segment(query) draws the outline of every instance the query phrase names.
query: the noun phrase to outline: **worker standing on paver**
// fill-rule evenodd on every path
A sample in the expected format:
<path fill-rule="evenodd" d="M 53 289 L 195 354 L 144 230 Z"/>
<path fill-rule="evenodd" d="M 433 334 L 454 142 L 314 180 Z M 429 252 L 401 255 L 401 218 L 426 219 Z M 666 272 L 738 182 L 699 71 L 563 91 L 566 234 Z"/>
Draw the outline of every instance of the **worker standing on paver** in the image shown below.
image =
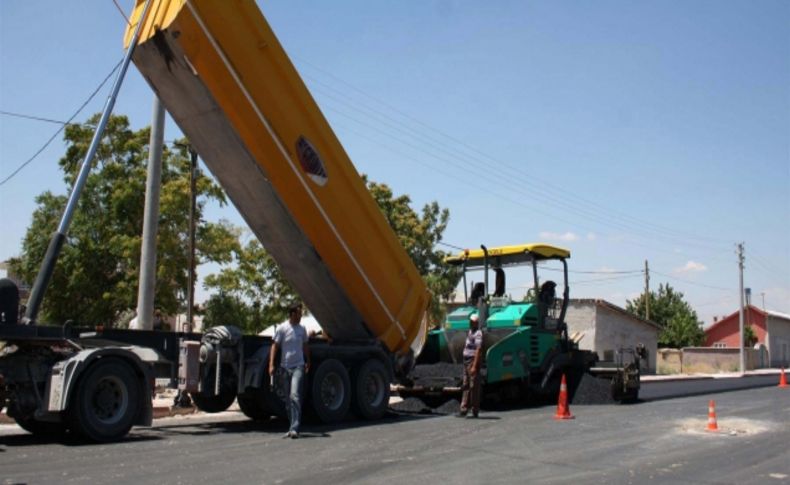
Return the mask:
<path fill-rule="evenodd" d="M 482 354 L 483 348 L 483 333 L 479 326 L 479 317 L 477 313 L 472 313 L 469 318 L 469 327 L 463 352 L 464 371 L 462 387 L 462 400 L 458 417 L 467 417 L 470 408 L 472 412 L 471 417 L 478 418 L 480 402 L 480 372 L 483 358 Z"/>
<path fill-rule="evenodd" d="M 288 308 L 289 323 L 280 325 L 276 331 L 270 353 L 269 372 L 272 377 L 275 373 L 275 364 L 278 351 L 282 350 L 282 355 L 280 361 L 280 367 L 286 372 L 285 387 L 285 393 L 288 397 L 287 410 L 290 423 L 289 431 L 284 437 L 295 439 L 299 437 L 299 432 L 304 374 L 309 372 L 311 360 L 308 343 L 308 336 L 304 327 L 300 324 L 302 313 L 301 303 L 295 303 Z"/>

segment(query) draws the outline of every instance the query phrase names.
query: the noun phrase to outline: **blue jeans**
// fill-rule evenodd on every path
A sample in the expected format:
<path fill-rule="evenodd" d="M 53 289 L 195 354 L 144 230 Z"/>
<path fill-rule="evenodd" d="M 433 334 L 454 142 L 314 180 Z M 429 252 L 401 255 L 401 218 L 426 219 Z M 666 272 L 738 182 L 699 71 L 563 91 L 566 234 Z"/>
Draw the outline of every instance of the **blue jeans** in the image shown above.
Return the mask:
<path fill-rule="evenodd" d="M 298 367 L 284 369 L 286 373 L 285 386 L 286 384 L 285 394 L 288 396 L 286 404 L 290 425 L 289 431 L 293 431 L 298 432 L 300 424 L 302 395 L 303 388 L 304 366 L 296 366 Z"/>

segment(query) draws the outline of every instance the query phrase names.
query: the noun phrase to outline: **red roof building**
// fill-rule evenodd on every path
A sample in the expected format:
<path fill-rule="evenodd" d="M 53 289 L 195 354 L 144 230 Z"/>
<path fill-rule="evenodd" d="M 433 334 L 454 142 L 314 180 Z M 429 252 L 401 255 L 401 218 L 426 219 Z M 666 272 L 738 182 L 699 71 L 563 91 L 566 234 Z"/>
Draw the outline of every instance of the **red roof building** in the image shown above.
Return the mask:
<path fill-rule="evenodd" d="M 764 311 L 750 304 L 744 310 L 744 326 L 750 325 L 757 339 L 756 344 L 764 345 L 767 349 L 772 367 L 786 366 L 790 360 L 790 315 L 771 311 Z M 739 312 L 738 311 L 720 319 L 714 319 L 714 324 L 705 330 L 706 338 L 705 345 L 710 347 L 731 348 L 738 348 L 740 340 L 739 331 Z"/>

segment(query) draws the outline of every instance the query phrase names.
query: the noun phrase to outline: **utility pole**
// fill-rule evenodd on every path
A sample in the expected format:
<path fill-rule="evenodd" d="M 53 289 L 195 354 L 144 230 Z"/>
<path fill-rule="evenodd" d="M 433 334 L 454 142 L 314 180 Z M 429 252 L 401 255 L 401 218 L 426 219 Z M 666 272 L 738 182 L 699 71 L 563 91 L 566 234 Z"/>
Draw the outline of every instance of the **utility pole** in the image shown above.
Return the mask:
<path fill-rule="evenodd" d="M 159 209 L 160 195 L 165 110 L 158 97 L 154 94 L 152 125 L 150 137 L 145 199 L 138 293 L 137 316 L 137 324 L 135 329 L 148 330 L 153 329 L 154 306 L 157 259 L 156 243 L 158 230 Z"/>
<path fill-rule="evenodd" d="M 196 277 L 195 272 L 195 256 L 196 222 L 195 218 L 196 212 L 196 187 L 198 154 L 190 145 L 189 150 L 191 159 L 190 182 L 190 206 L 189 217 L 190 221 L 189 230 L 189 261 L 187 317 L 188 331 L 193 331 L 194 325 L 193 316 L 195 284 Z"/>
<path fill-rule="evenodd" d="M 765 292 L 761 292 L 760 295 L 761 295 L 762 303 L 762 309 L 764 313 L 765 311 Z"/>
<path fill-rule="evenodd" d="M 738 243 L 737 248 L 739 272 L 739 298 L 740 302 L 739 311 L 739 326 L 740 358 L 740 373 L 743 374 L 745 370 L 744 338 L 744 290 L 743 281 L 744 259 L 744 243 Z"/>
<path fill-rule="evenodd" d="M 648 260 L 645 260 L 645 319 L 650 321 L 650 300 L 649 279 L 650 279 L 649 275 L 649 271 Z"/>

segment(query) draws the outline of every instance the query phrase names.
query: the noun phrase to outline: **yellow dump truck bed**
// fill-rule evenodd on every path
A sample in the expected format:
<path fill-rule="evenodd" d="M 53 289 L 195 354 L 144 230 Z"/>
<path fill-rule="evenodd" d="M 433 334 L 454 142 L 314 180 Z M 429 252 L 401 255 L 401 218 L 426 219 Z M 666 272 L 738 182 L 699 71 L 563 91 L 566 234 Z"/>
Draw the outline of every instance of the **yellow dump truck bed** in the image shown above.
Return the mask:
<path fill-rule="evenodd" d="M 344 340 L 378 338 L 392 352 L 402 352 L 423 335 L 429 296 L 422 279 L 374 200 L 254 1 L 250 0 L 154 0 L 132 59 L 247 222 L 330 337 Z M 140 19 L 144 0 L 137 0 L 126 41 Z"/>

